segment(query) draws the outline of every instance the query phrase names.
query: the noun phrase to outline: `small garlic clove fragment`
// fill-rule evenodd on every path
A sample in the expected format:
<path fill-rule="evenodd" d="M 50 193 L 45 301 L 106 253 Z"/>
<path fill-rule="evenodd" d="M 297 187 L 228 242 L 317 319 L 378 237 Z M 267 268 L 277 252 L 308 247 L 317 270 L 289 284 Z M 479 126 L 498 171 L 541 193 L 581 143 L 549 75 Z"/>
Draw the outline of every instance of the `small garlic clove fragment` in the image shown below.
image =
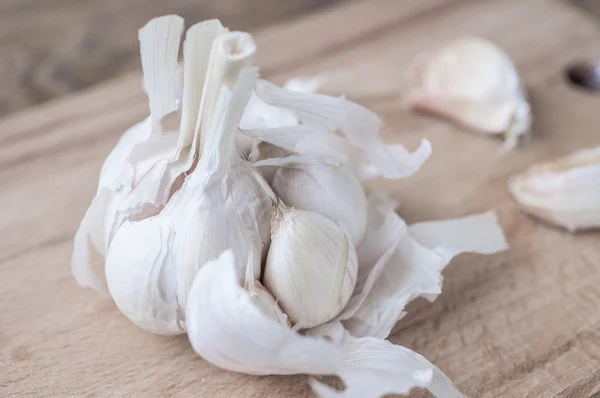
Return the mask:
<path fill-rule="evenodd" d="M 361 241 L 366 226 L 367 208 L 367 199 L 360 181 L 350 170 L 343 166 L 337 167 L 317 163 L 313 165 L 292 165 L 280 168 L 275 174 L 272 183 L 273 190 L 286 205 L 299 209 L 315 211 L 335 222 L 344 226 L 349 233 L 352 243 L 356 245 Z"/>
<path fill-rule="evenodd" d="M 441 292 L 442 279 L 441 272 L 454 256 L 467 252 L 485 254 L 495 253 L 506 249 L 507 245 L 494 213 L 487 213 L 455 219 L 419 223 L 406 227 L 404 221 L 395 213 L 393 204 L 383 196 L 369 198 L 369 218 L 365 235 L 369 240 L 361 243 L 357 250 L 361 264 L 375 261 L 382 256 L 388 260 L 386 265 L 360 306 L 351 317 L 343 322 L 344 326 L 353 336 L 386 338 L 396 323 L 404 314 L 405 305 L 417 297 L 425 297 L 430 300 L 435 299 Z"/>
<path fill-rule="evenodd" d="M 506 150 L 517 144 L 520 137 L 530 133 L 531 121 L 530 107 L 528 103 L 516 69 L 509 57 L 496 45 L 482 38 L 476 37 L 466 37 L 452 41 L 439 49 L 418 59 L 412 67 L 409 78 L 408 104 L 413 108 L 430 112 L 452 120 L 469 128 L 486 134 L 504 134 L 506 138 Z"/>
<path fill-rule="evenodd" d="M 340 313 L 350 298 L 356 285 L 357 267 L 356 251 L 347 233 L 334 222 L 315 212 L 282 207 L 276 210 L 272 223 L 272 241 L 267 257 L 264 273 L 264 284 L 277 300 L 297 329 L 314 327 L 330 320 Z"/>
<path fill-rule="evenodd" d="M 523 210 L 548 222 L 565 228 L 572 232 L 600 227 L 600 147 L 577 151 L 570 155 L 554 161 L 535 165 L 531 167 L 523 173 L 514 176 L 509 179 L 508 187 L 512 194 Z"/>

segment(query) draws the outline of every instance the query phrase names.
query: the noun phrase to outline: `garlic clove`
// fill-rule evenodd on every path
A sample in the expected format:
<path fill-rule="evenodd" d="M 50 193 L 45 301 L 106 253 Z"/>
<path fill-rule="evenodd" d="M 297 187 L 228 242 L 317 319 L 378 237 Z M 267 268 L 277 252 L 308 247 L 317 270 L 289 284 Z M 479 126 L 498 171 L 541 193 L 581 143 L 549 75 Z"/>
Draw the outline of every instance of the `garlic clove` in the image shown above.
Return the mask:
<path fill-rule="evenodd" d="M 286 205 L 299 209 L 315 211 L 340 225 L 344 226 L 349 233 L 352 243 L 356 245 L 362 239 L 366 225 L 367 200 L 361 183 L 355 175 L 348 169 L 344 167 L 334 167 L 323 164 L 308 165 L 294 165 L 280 168 L 275 174 L 272 184 L 273 190 Z"/>
<path fill-rule="evenodd" d="M 119 229 L 106 257 L 106 279 L 110 294 L 120 311 L 135 324 L 145 330 L 155 334 L 170 335 L 184 333 L 185 329 L 176 291 L 175 266 L 175 259 L 170 252 L 176 235 L 165 218 L 155 217 L 135 223 L 126 222 Z"/>
<path fill-rule="evenodd" d="M 509 179 L 508 186 L 512 194 L 523 210 L 552 224 L 563 227 L 572 232 L 600 227 L 600 147 L 578 151 L 555 161 L 534 165 L 523 173 L 514 176 Z"/>
<path fill-rule="evenodd" d="M 278 301 L 280 305 L 297 329 L 314 327 L 332 319 L 342 310 L 350 298 L 356 284 L 357 268 L 356 252 L 348 234 L 334 222 L 315 212 L 286 208 L 282 208 L 275 211 L 272 228 L 272 241 L 267 257 L 264 273 L 264 284 Z"/>
<path fill-rule="evenodd" d="M 510 149 L 517 144 L 519 138 L 530 133 L 531 121 L 530 107 L 528 103 L 516 69 L 509 57 L 496 45 L 482 38 L 476 37 L 466 37 L 452 41 L 429 55 L 420 57 L 413 66 L 409 78 L 410 87 L 407 100 L 411 107 L 433 113 L 454 121 L 476 131 L 489 134 L 504 134 L 507 139 L 504 150 Z"/>
<path fill-rule="evenodd" d="M 215 365 L 228 370 L 256 375 L 309 373 L 313 374 L 333 374 L 341 364 L 341 352 L 339 348 L 324 340 L 300 335 L 288 327 L 266 316 L 255 303 L 251 296 L 240 284 L 237 274 L 237 262 L 231 251 L 226 251 L 215 260 L 208 263 L 198 272 L 191 289 L 186 310 L 188 336 L 195 351 L 205 359 Z"/>
<path fill-rule="evenodd" d="M 372 238 L 369 245 L 359 246 L 359 258 L 364 261 L 373 261 L 379 256 L 393 249 L 391 255 L 385 254 L 388 258 L 387 263 L 362 303 L 353 316 L 343 322 L 346 329 L 354 336 L 360 337 L 369 336 L 380 338 L 386 338 L 395 324 L 404 314 L 405 305 L 417 297 L 423 296 L 433 301 L 440 293 L 442 281 L 441 272 L 454 256 L 466 252 L 489 254 L 504 250 L 508 246 L 493 213 L 487 213 L 455 219 L 417 223 L 406 228 L 403 220 L 395 213 L 393 205 L 382 197 L 370 199 L 369 218 L 366 235 Z"/>

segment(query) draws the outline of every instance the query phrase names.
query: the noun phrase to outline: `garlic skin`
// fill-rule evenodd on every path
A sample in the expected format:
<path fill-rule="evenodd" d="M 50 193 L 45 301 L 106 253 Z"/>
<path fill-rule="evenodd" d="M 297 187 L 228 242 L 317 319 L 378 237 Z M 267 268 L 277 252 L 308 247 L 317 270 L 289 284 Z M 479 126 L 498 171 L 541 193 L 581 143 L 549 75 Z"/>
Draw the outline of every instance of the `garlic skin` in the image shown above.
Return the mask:
<path fill-rule="evenodd" d="M 504 150 L 512 149 L 518 142 L 519 138 L 530 133 L 531 122 L 531 112 L 515 66 L 507 55 L 496 45 L 480 37 L 464 37 L 450 42 L 436 51 L 417 60 L 409 73 L 409 90 L 407 100 L 409 106 L 415 109 L 430 112 L 454 121 L 478 132 L 489 134 L 504 134 L 506 138 Z"/>
<path fill-rule="evenodd" d="M 600 147 L 576 151 L 570 155 L 551 162 L 538 164 L 531 167 L 523 173 L 514 176 L 509 179 L 508 185 L 510 192 L 523 210 L 549 223 L 563 227 L 572 232 L 600 227 Z"/>
<path fill-rule="evenodd" d="M 265 317 L 278 323 L 283 326 L 292 327 L 292 325 L 287 316 L 283 311 L 275 299 L 271 294 L 258 280 L 254 280 L 253 283 L 246 288 L 254 305 L 263 313 Z"/>
<path fill-rule="evenodd" d="M 348 234 L 334 222 L 315 212 L 286 208 L 277 208 L 273 217 L 271 244 L 267 257 L 264 273 L 264 285 L 271 292 L 297 329 L 314 327 L 334 318 L 344 307 L 352 295 L 356 282 L 358 267 L 356 252 Z"/>
<path fill-rule="evenodd" d="M 292 165 L 281 168 L 275 173 L 272 184 L 273 190 L 286 205 L 299 209 L 315 211 L 337 223 L 348 231 L 351 241 L 355 245 L 361 241 L 366 227 L 367 217 L 367 199 L 360 181 L 350 170 L 343 166 L 337 167 L 318 163 L 313 165 Z"/>

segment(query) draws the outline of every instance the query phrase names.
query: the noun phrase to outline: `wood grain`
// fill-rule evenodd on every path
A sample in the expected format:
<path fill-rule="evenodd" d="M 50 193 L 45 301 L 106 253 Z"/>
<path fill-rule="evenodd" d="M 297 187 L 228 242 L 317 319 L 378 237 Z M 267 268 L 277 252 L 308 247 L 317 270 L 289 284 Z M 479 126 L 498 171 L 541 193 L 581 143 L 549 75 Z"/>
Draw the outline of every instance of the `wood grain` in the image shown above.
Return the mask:
<path fill-rule="evenodd" d="M 395 327 L 391 340 L 420 352 L 441 368 L 471 397 L 588 397 L 600 390 L 600 234 L 588 233 L 575 236 L 536 222 L 519 211 L 506 190 L 506 178 L 535 161 L 546 160 L 581 147 L 599 144 L 600 98 L 573 89 L 564 82 L 562 68 L 574 58 L 600 51 L 600 30 L 595 23 L 562 2 L 550 0 L 420 1 L 373 0 L 348 2 L 295 22 L 269 28 L 258 34 L 259 62 L 266 75 L 278 82 L 293 75 L 323 75 L 326 93 L 345 94 L 382 114 L 388 122 L 385 132 L 387 141 L 401 141 L 412 149 L 423 136 L 433 141 L 434 156 L 415 177 L 399 182 L 379 182 L 374 185 L 393 194 L 401 203 L 401 214 L 410 221 L 452 217 L 496 208 L 512 249 L 494 256 L 462 255 L 446 270 L 444 292 L 434 304 L 418 301 L 409 306 L 409 315 Z M 87 91 L 60 99 L 0 121 L 0 231 L 0 396 L 120 396 L 283 397 L 312 396 L 304 377 L 255 377 L 220 371 L 193 354 L 185 337 L 169 338 L 147 335 L 128 322 L 109 300 L 77 286 L 68 270 L 72 236 L 94 192 L 100 164 L 123 130 L 147 114 L 147 102 L 139 87 L 140 73 L 132 73 Z M 446 123 L 402 110 L 402 71 L 419 51 L 461 34 L 479 34 L 498 42 L 516 62 L 530 91 L 536 122 L 532 144 L 501 159 L 492 156 L 501 142 L 467 133 Z M 293 43 L 294 51 L 282 51 L 287 41 Z"/>

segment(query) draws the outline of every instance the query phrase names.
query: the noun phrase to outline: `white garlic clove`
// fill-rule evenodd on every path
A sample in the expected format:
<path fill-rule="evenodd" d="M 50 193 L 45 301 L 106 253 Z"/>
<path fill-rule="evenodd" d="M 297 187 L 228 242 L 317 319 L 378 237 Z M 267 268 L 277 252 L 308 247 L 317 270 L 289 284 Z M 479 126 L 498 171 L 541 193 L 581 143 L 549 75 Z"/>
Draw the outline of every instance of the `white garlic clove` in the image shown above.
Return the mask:
<path fill-rule="evenodd" d="M 360 246 L 359 258 L 364 261 L 377 258 L 378 252 L 382 255 L 394 249 L 379 277 L 358 309 L 351 318 L 343 322 L 345 327 L 353 336 L 386 338 L 395 324 L 404 314 L 405 305 L 417 297 L 425 297 L 431 301 L 440 294 L 442 281 L 441 272 L 454 256 L 467 252 L 485 254 L 495 253 L 506 249 L 507 245 L 494 213 L 487 213 L 455 219 L 417 223 L 406 228 L 403 220 L 395 213 L 393 205 L 382 197 L 370 201 L 370 217 L 367 226 L 366 236 L 372 238 L 369 246 Z M 389 235 L 395 235 L 393 241 Z"/>
<path fill-rule="evenodd" d="M 334 222 L 315 212 L 286 208 L 276 210 L 272 223 L 272 241 L 267 257 L 264 273 L 264 284 L 277 300 L 296 328 L 310 328 L 321 324 L 330 320 L 340 313 L 350 298 L 356 284 L 357 268 L 356 252 L 348 234 Z"/>
<path fill-rule="evenodd" d="M 195 351 L 205 359 L 215 365 L 228 370 L 258 375 L 307 373 L 314 374 L 334 374 L 341 364 L 342 353 L 338 347 L 324 340 L 300 335 L 281 323 L 268 318 L 254 302 L 250 294 L 242 288 L 237 275 L 237 261 L 231 251 L 226 251 L 217 259 L 208 263 L 198 272 L 190 292 L 186 313 L 188 336 Z"/>
<path fill-rule="evenodd" d="M 276 172 L 271 185 L 274 191 L 286 205 L 299 209 L 315 211 L 346 228 L 354 245 L 358 244 L 363 236 L 366 225 L 367 200 L 361 183 L 351 171 L 344 167 L 334 167 L 322 164 L 308 165 L 293 165 L 281 168 Z"/>
<path fill-rule="evenodd" d="M 453 41 L 434 52 L 417 60 L 411 71 L 407 101 L 411 107 L 433 113 L 454 121 L 476 131 L 489 134 L 504 134 L 507 140 L 505 149 L 509 149 L 516 144 L 519 138 L 529 133 L 531 125 L 531 113 L 516 68 L 508 56 L 494 44 L 482 38 L 476 37 L 465 37 Z"/>
<path fill-rule="evenodd" d="M 600 147 L 577 151 L 570 155 L 555 161 L 534 165 L 523 173 L 511 177 L 508 184 L 510 191 L 523 210 L 548 222 L 565 228 L 572 232 L 582 230 L 600 227 Z"/>
<path fill-rule="evenodd" d="M 165 335 L 180 334 L 185 332 L 183 312 L 180 308 L 177 295 L 176 260 L 171 252 L 176 234 L 166 218 L 155 217 L 138 222 L 126 222 L 119 229 L 107 254 L 106 261 L 106 280 L 111 296 L 122 313 L 139 327 L 152 333 Z"/>

